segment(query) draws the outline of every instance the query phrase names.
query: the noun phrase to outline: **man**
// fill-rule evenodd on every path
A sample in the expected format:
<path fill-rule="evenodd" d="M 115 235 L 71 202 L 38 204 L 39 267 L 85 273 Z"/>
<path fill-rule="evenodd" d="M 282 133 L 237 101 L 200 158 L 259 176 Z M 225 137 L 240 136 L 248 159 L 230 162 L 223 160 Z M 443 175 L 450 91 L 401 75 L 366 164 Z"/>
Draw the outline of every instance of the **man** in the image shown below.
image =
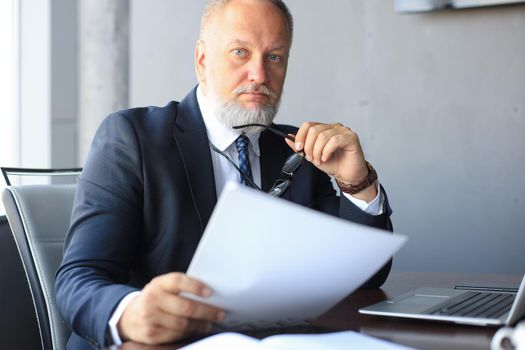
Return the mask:
<path fill-rule="evenodd" d="M 271 124 L 277 110 L 284 83 L 292 40 L 293 22 L 288 10 L 281 0 L 211 0 L 205 10 L 195 53 L 195 64 L 199 85 L 180 103 L 173 102 L 162 108 L 140 108 L 118 112 L 105 119 L 96 134 L 78 186 L 70 231 L 66 241 L 64 259 L 56 277 L 56 299 L 62 314 L 73 332 L 67 347 L 77 349 L 102 346 L 128 340 L 151 344 L 171 342 L 195 332 L 207 332 L 213 323 L 224 319 L 226 311 L 184 298 L 179 293 L 184 292 L 207 297 L 214 291 L 184 274 L 223 187 L 228 180 L 254 182 L 267 191 L 280 175 L 282 164 L 293 152 L 303 152 L 307 160 L 298 171 L 283 198 L 350 220 L 385 229 L 391 229 L 388 204 L 384 193 L 373 176 L 375 171 L 366 164 L 357 135 L 341 124 L 304 123 L 299 130 L 285 126 L 275 126 L 286 133 L 295 134 L 295 143 L 260 127 L 233 130 L 233 126 L 251 123 Z M 385 280 L 390 268 L 388 264 L 366 284 L 371 287 L 379 286 Z M 334 176 L 345 193 L 337 197 L 327 174 Z M 226 157 L 238 162 L 240 174 Z"/>

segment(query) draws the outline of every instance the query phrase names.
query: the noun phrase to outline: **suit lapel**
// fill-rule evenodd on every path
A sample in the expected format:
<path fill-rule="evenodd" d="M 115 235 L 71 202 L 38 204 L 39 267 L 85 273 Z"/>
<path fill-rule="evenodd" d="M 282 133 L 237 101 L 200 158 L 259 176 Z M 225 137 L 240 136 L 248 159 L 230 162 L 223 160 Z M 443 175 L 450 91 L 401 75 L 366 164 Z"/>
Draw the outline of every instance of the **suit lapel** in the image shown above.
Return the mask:
<path fill-rule="evenodd" d="M 259 140 L 259 144 L 261 152 L 260 160 L 262 189 L 266 192 L 268 192 L 275 182 L 275 181 L 281 177 L 281 170 L 287 158 L 291 153 L 291 151 L 287 153 L 287 149 L 288 147 L 282 137 L 279 136 L 267 130 L 262 132 Z M 291 191 L 289 188 L 282 197 L 289 200 L 291 199 Z"/>
<path fill-rule="evenodd" d="M 196 208 L 201 222 L 201 232 L 203 232 L 206 226 L 217 201 L 214 175 L 207 133 L 197 100 L 195 87 L 179 104 L 178 111 L 173 132 L 173 136 L 178 146 L 186 170 L 188 183 L 194 199 Z M 267 131 L 263 131 L 259 139 L 261 154 L 260 161 L 262 189 L 267 192 L 273 185 L 275 181 L 281 177 L 281 168 L 287 158 L 291 153 L 281 137 Z M 288 190 L 282 197 L 290 200 L 292 191 Z"/>
<path fill-rule="evenodd" d="M 213 168 L 207 134 L 196 96 L 196 88 L 194 88 L 179 105 L 179 107 L 174 127 L 173 136 L 178 146 L 184 165 L 190 190 L 192 194 L 201 224 L 201 232 L 203 232 L 217 201 Z"/>

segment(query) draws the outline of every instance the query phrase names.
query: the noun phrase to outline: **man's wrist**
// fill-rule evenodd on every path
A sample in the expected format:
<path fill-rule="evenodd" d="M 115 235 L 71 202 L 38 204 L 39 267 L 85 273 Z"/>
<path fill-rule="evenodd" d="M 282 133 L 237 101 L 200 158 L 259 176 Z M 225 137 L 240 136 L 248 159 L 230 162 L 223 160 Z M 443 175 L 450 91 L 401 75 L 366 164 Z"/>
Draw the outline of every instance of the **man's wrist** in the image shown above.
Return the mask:
<path fill-rule="evenodd" d="M 135 291 L 127 295 L 120 301 L 112 315 L 108 323 L 109 328 L 111 336 L 111 339 L 114 345 L 122 345 L 122 340 L 121 335 L 118 330 L 118 324 L 126 308 L 134 298 L 140 295 L 141 291 Z"/>
<path fill-rule="evenodd" d="M 385 197 L 380 189 L 380 184 L 377 180 L 374 186 L 375 188 L 376 195 L 371 201 L 358 198 L 356 196 L 344 193 L 341 193 L 341 196 L 344 196 L 356 206 L 364 212 L 370 215 L 375 216 L 380 215 L 384 213 L 384 205 Z M 362 193 L 358 194 L 361 195 Z"/>
<path fill-rule="evenodd" d="M 367 161 L 365 161 L 367 167 L 368 173 L 363 179 L 358 182 L 354 183 L 348 183 L 343 181 L 336 178 L 336 182 L 342 192 L 347 194 L 354 195 L 358 194 L 374 185 L 378 178 L 377 173 L 371 164 Z M 375 197 L 376 192 L 373 188 L 374 196 Z"/>

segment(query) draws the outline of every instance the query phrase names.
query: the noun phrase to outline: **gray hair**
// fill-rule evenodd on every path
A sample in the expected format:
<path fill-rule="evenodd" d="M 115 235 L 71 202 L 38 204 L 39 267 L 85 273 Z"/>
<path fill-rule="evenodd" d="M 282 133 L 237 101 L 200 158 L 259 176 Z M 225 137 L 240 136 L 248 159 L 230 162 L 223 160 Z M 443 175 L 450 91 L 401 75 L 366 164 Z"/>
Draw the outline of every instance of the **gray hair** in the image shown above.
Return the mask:
<path fill-rule="evenodd" d="M 209 19 L 216 10 L 223 7 L 228 4 L 232 0 L 209 0 L 204 10 L 201 22 L 200 34 L 202 39 L 205 25 L 208 23 Z M 290 38 L 293 38 L 294 22 L 291 13 L 286 5 L 283 0 L 264 0 L 270 2 L 276 6 L 277 6 L 284 16 L 288 24 L 289 34 L 290 32 Z"/>

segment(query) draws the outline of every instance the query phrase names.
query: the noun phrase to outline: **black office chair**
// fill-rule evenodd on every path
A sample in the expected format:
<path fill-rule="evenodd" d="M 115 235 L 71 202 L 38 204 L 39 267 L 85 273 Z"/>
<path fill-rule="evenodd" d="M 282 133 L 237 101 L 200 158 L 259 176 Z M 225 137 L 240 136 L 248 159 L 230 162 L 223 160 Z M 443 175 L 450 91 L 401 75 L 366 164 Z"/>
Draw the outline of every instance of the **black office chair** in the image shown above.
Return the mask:
<path fill-rule="evenodd" d="M 32 296 L 38 323 L 43 350 L 63 350 L 66 345 L 70 332 L 56 308 L 54 296 L 54 276 L 62 259 L 64 239 L 68 231 L 76 184 L 59 185 L 46 184 L 44 185 L 31 185 L 9 186 L 2 192 L 2 198 L 8 219 L 24 268 Z M 20 174 L 23 169 L 18 169 L 16 174 Z M 39 168 L 39 172 L 49 175 Z M 48 170 L 57 174 L 57 170 Z M 69 170 L 67 175 L 72 175 Z M 2 172 L 6 175 L 3 167 Z"/>

